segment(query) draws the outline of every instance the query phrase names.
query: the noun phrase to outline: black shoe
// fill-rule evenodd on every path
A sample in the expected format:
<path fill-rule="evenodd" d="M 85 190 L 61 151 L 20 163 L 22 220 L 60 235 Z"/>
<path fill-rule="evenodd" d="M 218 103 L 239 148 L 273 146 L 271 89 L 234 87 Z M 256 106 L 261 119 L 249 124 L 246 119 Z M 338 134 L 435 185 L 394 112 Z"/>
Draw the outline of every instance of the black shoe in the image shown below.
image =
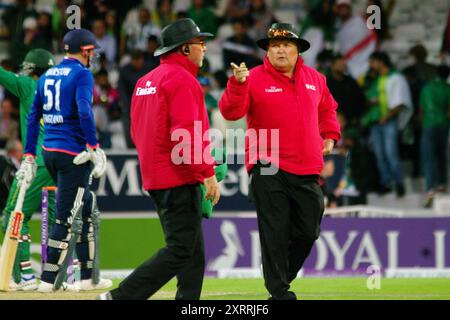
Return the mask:
<path fill-rule="evenodd" d="M 380 186 L 377 191 L 378 194 L 382 196 L 391 192 L 392 190 L 388 187 L 384 186 Z"/>
<path fill-rule="evenodd" d="M 424 205 L 424 208 L 429 209 L 433 207 L 433 199 L 434 197 L 432 193 L 431 193 L 427 195 L 427 197 L 426 201 Z"/>
<path fill-rule="evenodd" d="M 297 300 L 297 297 L 295 293 L 291 291 L 287 291 L 287 292 L 280 296 L 272 296 L 267 299 L 269 300 Z"/>
<path fill-rule="evenodd" d="M 405 194 L 405 189 L 403 185 L 397 185 L 396 188 L 396 194 L 398 198 L 400 198 L 404 196 Z"/>

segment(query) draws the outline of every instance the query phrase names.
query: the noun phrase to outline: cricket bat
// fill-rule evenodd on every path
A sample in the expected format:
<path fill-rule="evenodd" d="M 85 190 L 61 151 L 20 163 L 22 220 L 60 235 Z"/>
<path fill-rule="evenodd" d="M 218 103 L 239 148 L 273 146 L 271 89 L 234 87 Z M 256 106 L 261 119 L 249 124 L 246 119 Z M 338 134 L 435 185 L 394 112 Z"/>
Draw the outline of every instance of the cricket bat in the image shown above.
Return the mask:
<path fill-rule="evenodd" d="M 22 212 L 23 201 L 24 201 L 26 190 L 28 186 L 24 184 L 20 186 L 19 194 L 14 211 L 11 214 L 4 237 L 0 255 L 0 291 L 9 291 L 10 281 L 19 241 L 20 233 L 24 216 Z"/>

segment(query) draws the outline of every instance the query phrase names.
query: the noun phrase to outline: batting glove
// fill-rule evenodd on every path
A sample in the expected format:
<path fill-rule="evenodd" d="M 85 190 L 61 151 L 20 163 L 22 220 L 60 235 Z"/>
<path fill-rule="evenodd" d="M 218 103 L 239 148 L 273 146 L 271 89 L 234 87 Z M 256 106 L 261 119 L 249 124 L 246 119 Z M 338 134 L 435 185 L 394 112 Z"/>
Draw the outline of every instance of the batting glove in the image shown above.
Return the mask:
<path fill-rule="evenodd" d="M 31 184 L 31 183 L 34 178 L 36 174 L 37 168 L 37 166 L 35 162 L 35 157 L 31 155 L 26 155 L 23 159 L 20 166 L 19 170 L 16 173 L 16 177 L 20 185 L 26 184 L 27 185 Z"/>
<path fill-rule="evenodd" d="M 99 178 L 105 174 L 107 161 L 105 152 L 100 148 L 89 148 L 88 146 L 87 151 L 82 152 L 75 157 L 73 161 L 74 164 L 79 165 L 84 163 L 88 161 L 92 162 L 94 166 L 92 173 L 95 178 Z"/>

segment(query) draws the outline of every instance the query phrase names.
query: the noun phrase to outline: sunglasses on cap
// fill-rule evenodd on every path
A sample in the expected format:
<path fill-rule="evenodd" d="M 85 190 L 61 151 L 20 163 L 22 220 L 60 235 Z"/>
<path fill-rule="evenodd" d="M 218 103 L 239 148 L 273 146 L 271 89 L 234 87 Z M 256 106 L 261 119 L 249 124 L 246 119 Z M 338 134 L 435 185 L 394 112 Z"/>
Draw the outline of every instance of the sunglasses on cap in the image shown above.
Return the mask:
<path fill-rule="evenodd" d="M 298 38 L 298 36 L 293 32 L 288 30 L 282 29 L 276 29 L 270 28 L 272 29 L 269 29 L 267 34 L 269 38 L 285 37 L 290 38 Z"/>

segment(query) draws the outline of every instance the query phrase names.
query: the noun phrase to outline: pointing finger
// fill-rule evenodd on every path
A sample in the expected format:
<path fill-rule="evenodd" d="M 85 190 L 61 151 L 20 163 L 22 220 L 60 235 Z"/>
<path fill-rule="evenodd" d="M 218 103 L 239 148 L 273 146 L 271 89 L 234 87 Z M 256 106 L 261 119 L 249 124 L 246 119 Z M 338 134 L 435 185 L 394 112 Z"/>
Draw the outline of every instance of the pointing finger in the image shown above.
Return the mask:
<path fill-rule="evenodd" d="M 231 64 L 230 62 L 231 67 L 234 69 L 240 68 L 239 67 L 239 66 L 232 62 Z"/>

